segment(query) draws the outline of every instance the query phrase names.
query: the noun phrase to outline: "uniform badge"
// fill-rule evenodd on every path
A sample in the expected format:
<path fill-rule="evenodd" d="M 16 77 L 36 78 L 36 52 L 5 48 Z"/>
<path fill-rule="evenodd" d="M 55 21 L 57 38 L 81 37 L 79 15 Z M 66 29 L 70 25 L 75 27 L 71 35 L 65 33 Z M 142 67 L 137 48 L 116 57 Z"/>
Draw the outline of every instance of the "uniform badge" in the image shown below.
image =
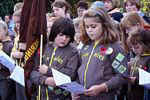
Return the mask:
<path fill-rule="evenodd" d="M 118 71 L 123 74 L 127 69 L 125 69 L 127 68 L 122 65 L 121 64 L 118 68 Z"/>
<path fill-rule="evenodd" d="M 86 45 L 84 48 L 84 50 L 87 50 L 89 47 L 89 45 Z"/>
<path fill-rule="evenodd" d="M 114 48 L 108 47 L 106 51 L 106 55 L 109 55 L 113 53 L 113 49 Z"/>
<path fill-rule="evenodd" d="M 118 54 L 116 57 L 117 60 L 121 62 L 122 62 L 125 57 L 123 54 L 119 53 Z"/>
<path fill-rule="evenodd" d="M 115 70 L 120 64 L 117 60 L 114 60 L 112 64 L 112 66 Z"/>

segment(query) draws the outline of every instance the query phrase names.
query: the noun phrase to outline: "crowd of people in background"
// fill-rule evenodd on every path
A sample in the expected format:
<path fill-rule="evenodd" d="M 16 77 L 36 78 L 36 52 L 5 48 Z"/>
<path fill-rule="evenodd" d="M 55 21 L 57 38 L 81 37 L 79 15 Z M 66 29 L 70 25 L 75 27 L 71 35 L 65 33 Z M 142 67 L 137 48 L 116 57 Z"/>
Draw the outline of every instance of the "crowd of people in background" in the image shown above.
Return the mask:
<path fill-rule="evenodd" d="M 47 42 L 43 49 L 43 63 L 41 66 L 38 62 L 39 58 L 38 52 L 34 57 L 35 63 L 31 73 L 30 74 L 30 87 L 32 91 L 29 96 L 30 100 L 150 100 L 150 92 L 149 88 L 139 85 L 139 74 L 138 67 L 150 73 L 150 17 L 146 16 L 141 10 L 140 0 L 126 0 L 122 8 L 120 4 L 120 0 L 102 0 L 89 3 L 85 0 L 80 0 L 76 5 L 77 16 L 71 16 L 71 7 L 67 0 L 56 0 L 51 4 L 52 12 L 45 13 L 47 22 L 47 37 L 45 41 Z M 14 12 L 12 16 L 6 15 L 4 20 L 0 19 L 0 50 L 2 50 L 13 59 L 17 59 L 17 63 L 19 63 L 19 59 L 24 57 L 24 51 L 17 50 L 19 48 L 26 49 L 26 45 L 22 44 L 18 44 L 20 33 L 19 35 L 21 13 L 24 3 L 22 2 L 16 4 L 14 8 Z M 51 68 L 53 68 L 71 77 L 71 80 L 77 82 L 82 85 L 85 89 L 84 93 L 81 94 L 71 93 L 57 86 L 54 79 Z M 15 89 L 13 81 L 9 77 L 11 73 L 4 65 L 0 64 L 0 100 L 15 100 L 12 93 L 13 89 Z M 40 99 L 38 99 L 39 95 L 39 86 L 41 86 L 40 93 Z M 26 95 L 28 96 L 28 92 Z"/>

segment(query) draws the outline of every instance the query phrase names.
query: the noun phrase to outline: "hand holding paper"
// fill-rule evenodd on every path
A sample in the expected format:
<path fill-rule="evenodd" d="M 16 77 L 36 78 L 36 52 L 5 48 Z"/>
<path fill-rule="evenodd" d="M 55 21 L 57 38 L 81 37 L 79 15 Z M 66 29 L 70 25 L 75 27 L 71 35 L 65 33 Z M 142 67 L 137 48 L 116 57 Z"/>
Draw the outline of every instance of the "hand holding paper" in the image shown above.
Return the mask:
<path fill-rule="evenodd" d="M 142 85 L 147 88 L 150 89 L 150 73 L 147 72 L 140 68 L 138 69 L 139 71 L 139 85 Z"/>
<path fill-rule="evenodd" d="M 13 72 L 10 77 L 12 79 L 23 86 L 25 86 L 24 77 L 24 69 L 22 67 L 18 66 L 16 66 L 14 70 L 13 71 Z"/>
<path fill-rule="evenodd" d="M 5 66 L 5 67 L 9 69 L 10 72 L 12 72 L 15 67 L 15 61 L 9 57 L 6 53 L 1 50 L 0 53 L 0 63 Z"/>
<path fill-rule="evenodd" d="M 57 86 L 59 86 L 59 87 L 71 92 L 72 93 L 79 94 L 83 94 L 85 90 L 85 88 L 83 86 L 76 82 L 71 82 L 71 78 L 67 75 L 64 74 L 52 68 L 52 71 L 53 77 Z"/>

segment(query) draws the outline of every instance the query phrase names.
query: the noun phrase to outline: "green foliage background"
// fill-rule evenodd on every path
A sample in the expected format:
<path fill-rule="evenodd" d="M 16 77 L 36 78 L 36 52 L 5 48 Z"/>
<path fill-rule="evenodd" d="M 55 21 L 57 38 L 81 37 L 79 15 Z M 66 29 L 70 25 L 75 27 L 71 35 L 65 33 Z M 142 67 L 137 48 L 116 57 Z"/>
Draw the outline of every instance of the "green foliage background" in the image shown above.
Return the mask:
<path fill-rule="evenodd" d="M 147 15 L 150 16 L 150 0 L 141 0 L 142 6 L 143 6 L 142 9 L 143 12 L 146 12 Z"/>
<path fill-rule="evenodd" d="M 0 17 L 4 17 L 5 15 L 9 15 L 13 14 L 13 10 L 14 6 L 17 2 L 21 2 L 23 0 L 0 0 Z"/>

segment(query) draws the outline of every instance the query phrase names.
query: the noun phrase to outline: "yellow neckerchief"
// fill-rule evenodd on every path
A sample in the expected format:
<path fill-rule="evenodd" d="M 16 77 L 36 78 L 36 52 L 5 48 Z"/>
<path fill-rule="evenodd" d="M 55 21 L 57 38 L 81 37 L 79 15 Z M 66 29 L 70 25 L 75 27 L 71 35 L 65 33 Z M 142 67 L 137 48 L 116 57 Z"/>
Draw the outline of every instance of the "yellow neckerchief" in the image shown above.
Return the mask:
<path fill-rule="evenodd" d="M 49 64 L 50 67 L 52 65 L 55 54 L 57 48 L 55 47 L 52 53 L 51 58 Z"/>
<path fill-rule="evenodd" d="M 0 50 L 4 49 L 3 48 L 3 44 L 1 42 L 0 44 Z"/>
<path fill-rule="evenodd" d="M 138 59 L 136 58 L 135 57 L 135 61 L 133 65 L 134 66 L 131 66 L 130 76 L 133 76 L 136 68 L 137 66 Z"/>
<path fill-rule="evenodd" d="M 50 67 L 52 65 L 55 54 L 57 48 L 55 47 L 52 53 L 51 58 L 49 64 Z M 49 100 L 48 89 L 47 87 L 46 90 L 46 98 L 47 96 L 46 100 Z M 41 91 L 39 86 L 39 96 L 38 100 L 40 100 L 40 91 Z"/>
<path fill-rule="evenodd" d="M 12 56 L 12 52 L 20 51 L 19 48 L 19 39 L 20 35 L 18 34 L 19 35 L 15 35 L 14 44 L 11 52 L 10 57 L 13 58 Z M 16 60 L 15 61 L 17 65 L 21 66 L 21 59 L 18 60 L 20 61 Z"/>
<path fill-rule="evenodd" d="M 92 50 L 87 63 L 86 66 L 84 74 L 84 86 L 86 89 L 86 77 L 88 69 L 89 64 L 91 59 L 94 52 L 94 50 L 98 44 L 99 42 L 100 41 L 95 41 L 95 43 Z"/>
<path fill-rule="evenodd" d="M 14 41 L 14 45 L 12 49 L 12 53 L 13 51 L 17 51 L 18 50 L 18 46 L 19 42 L 18 44 L 19 40 L 19 35 L 16 35 Z"/>

